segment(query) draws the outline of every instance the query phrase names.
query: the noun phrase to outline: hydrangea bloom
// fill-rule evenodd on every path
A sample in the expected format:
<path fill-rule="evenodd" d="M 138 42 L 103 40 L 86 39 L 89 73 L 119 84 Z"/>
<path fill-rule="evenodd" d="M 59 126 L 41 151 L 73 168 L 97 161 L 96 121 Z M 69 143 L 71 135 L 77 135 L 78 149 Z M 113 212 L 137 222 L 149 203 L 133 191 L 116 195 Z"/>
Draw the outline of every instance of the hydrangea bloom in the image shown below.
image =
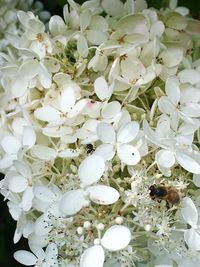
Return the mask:
<path fill-rule="evenodd" d="M 195 267 L 200 264 L 199 197 L 200 177 L 200 61 L 198 57 L 198 49 L 200 22 L 188 17 L 189 9 L 177 6 L 177 1 L 171 0 L 168 8 L 157 10 L 147 7 L 146 1 L 140 0 L 97 0 L 87 1 L 80 5 L 71 0 L 63 7 L 63 18 L 55 15 L 50 18 L 47 28 L 35 12 L 22 10 L 17 12 L 18 4 L 25 1 L 15 1 L 14 11 L 6 9 L 9 1 L 4 0 L 0 7 L 0 12 L 6 18 L 1 30 L 5 33 L 1 46 L 0 95 L 0 171 L 6 175 L 0 183 L 0 191 L 7 201 L 10 214 L 17 223 L 14 239 L 15 244 L 22 236 L 27 239 L 32 252 L 21 250 L 14 253 L 15 259 L 26 266 L 97 267 L 125 267 L 129 266 L 146 267 Z M 177 193 L 181 202 L 175 202 L 173 198 Z M 149 189 L 153 185 L 157 191 L 153 192 Z M 169 196 L 169 188 L 173 194 Z"/>

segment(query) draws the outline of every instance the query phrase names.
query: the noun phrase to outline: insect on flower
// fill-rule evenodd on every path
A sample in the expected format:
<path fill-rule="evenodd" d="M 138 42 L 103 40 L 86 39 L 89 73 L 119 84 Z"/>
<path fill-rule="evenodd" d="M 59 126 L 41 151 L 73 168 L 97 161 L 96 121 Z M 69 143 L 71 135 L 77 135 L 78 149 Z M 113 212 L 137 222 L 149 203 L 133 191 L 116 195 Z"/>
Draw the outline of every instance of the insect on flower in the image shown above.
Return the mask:
<path fill-rule="evenodd" d="M 170 203 L 173 204 L 178 204 L 180 200 L 180 197 L 178 192 L 175 188 L 171 187 L 169 187 L 162 185 L 153 185 L 149 187 L 150 193 L 150 197 L 153 199 L 165 200 Z"/>
<path fill-rule="evenodd" d="M 91 154 L 94 150 L 94 148 L 92 144 L 87 144 L 86 146 L 87 154 Z"/>

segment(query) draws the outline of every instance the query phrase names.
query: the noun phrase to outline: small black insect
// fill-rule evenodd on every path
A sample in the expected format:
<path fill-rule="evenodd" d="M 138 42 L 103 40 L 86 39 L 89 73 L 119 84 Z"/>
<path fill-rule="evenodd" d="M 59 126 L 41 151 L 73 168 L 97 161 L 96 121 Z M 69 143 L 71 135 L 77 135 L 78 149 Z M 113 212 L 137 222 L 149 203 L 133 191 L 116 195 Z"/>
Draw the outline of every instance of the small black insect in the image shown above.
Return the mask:
<path fill-rule="evenodd" d="M 87 154 L 89 154 L 93 152 L 94 150 L 94 148 L 92 144 L 87 144 L 86 147 Z"/>

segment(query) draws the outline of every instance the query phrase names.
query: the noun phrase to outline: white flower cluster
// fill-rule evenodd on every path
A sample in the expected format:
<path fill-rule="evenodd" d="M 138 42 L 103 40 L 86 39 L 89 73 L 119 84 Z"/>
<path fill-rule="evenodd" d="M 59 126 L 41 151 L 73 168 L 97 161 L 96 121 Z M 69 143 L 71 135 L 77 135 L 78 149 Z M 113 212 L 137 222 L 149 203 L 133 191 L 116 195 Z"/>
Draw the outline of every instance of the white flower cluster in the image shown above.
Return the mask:
<path fill-rule="evenodd" d="M 24 265 L 42 267 L 128 267 L 132 266 L 143 267 L 195 267 L 200 266 L 200 226 L 197 221 L 200 214 L 200 130 L 200 74 L 199 43 L 200 23 L 190 18 L 186 8 L 177 6 L 177 1 L 171 0 L 169 7 L 159 11 L 148 7 L 143 0 L 128 0 L 124 3 L 119 0 L 91 0 L 79 5 L 72 0 L 68 0 L 68 4 L 64 8 L 64 19 L 56 15 L 51 17 L 47 29 L 38 17 L 31 12 L 19 11 L 13 23 L 19 27 L 14 34 L 8 51 L 1 51 L 2 63 L 0 74 L 0 171 L 6 175 L 0 183 L 0 191 L 4 196 L 13 219 L 17 222 L 14 240 L 16 244 L 22 237 L 27 238 L 32 253 L 21 249 L 14 254 L 15 259 Z M 6 14 L 4 5 L 0 10 Z"/>

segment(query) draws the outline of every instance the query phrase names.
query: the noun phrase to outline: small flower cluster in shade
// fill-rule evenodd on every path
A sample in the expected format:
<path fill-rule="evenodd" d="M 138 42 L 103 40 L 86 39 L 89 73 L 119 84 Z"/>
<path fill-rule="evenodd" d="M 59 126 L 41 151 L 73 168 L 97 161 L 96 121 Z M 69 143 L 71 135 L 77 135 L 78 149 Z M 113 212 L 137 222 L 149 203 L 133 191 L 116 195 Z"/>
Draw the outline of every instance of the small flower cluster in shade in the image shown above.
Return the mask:
<path fill-rule="evenodd" d="M 16 230 L 14 234 L 14 244 L 22 238 L 28 238 L 30 251 L 20 250 L 14 253 L 15 260 L 27 266 L 47 267 L 200 267 L 200 169 L 200 59 L 199 46 L 200 22 L 191 18 L 187 8 L 178 6 L 175 0 L 169 1 L 169 6 L 160 10 L 149 8 L 144 0 L 128 0 L 124 2 L 117 0 L 89 0 L 80 5 L 72 0 L 68 0 L 68 4 L 64 6 L 63 17 L 55 15 L 50 18 L 47 28 L 33 12 L 17 11 L 14 5 L 25 1 L 12 2 L 14 11 L 8 9 L 10 2 L 6 1 L 0 4 L 0 12 L 4 15 L 3 42 L 9 42 L 8 47 L 1 45 L 0 94 L 0 171 L 6 175 L 0 182 L 0 191 L 7 202 L 10 214 L 16 222 Z M 181 199 L 174 204 L 170 199 L 153 199 L 149 189 L 152 185 L 156 187 L 172 188 Z"/>

